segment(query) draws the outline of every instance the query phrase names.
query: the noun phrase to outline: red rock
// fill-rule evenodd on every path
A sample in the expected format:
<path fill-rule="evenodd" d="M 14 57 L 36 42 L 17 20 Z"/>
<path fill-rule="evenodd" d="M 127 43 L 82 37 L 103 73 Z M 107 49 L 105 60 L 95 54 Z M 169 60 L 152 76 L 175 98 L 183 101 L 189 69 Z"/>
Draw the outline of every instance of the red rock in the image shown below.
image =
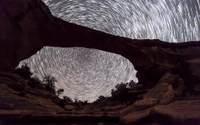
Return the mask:
<path fill-rule="evenodd" d="M 134 112 L 143 110 L 151 107 L 155 105 L 156 103 L 157 105 L 157 99 L 151 98 L 145 98 L 145 99 L 137 101 L 133 104 L 119 111 L 120 116 L 122 117 L 126 115 Z"/>
<path fill-rule="evenodd" d="M 171 85 L 175 84 L 176 80 L 180 77 L 176 75 L 173 75 L 169 72 L 168 72 L 166 73 L 165 74 L 158 82 L 159 85 L 159 83 L 163 83 L 163 82 L 171 84 Z"/>
<path fill-rule="evenodd" d="M 168 83 L 161 83 L 159 84 L 158 84 L 148 92 L 144 95 L 144 98 L 154 98 L 158 100 L 158 104 L 168 104 L 173 101 L 173 100 L 175 96 L 175 91 L 173 89 L 172 85 L 171 85 Z"/>
<path fill-rule="evenodd" d="M 196 123 L 200 123 L 200 100 L 183 100 L 185 101 L 180 101 L 174 102 L 168 105 L 158 105 L 154 107 L 151 111 L 151 115 L 154 119 L 161 120 L 163 122 L 171 123 L 184 122 L 182 123 L 189 121 L 191 125 L 193 122 L 194 124 L 195 125 L 199 125 Z"/>
<path fill-rule="evenodd" d="M 120 118 L 122 122 L 122 123 L 127 124 L 133 124 L 147 117 L 148 116 L 149 116 L 151 108 L 149 108 L 144 110 L 138 111 L 136 111 L 129 114 L 125 116 L 121 117 Z"/>
<path fill-rule="evenodd" d="M 65 105 L 64 108 L 66 111 L 74 111 L 72 110 L 76 109 L 76 107 L 72 105 Z"/>
<path fill-rule="evenodd" d="M 174 86 L 173 87 L 175 91 L 175 93 L 177 97 L 182 96 L 183 96 L 186 91 L 187 91 L 187 87 L 186 87 L 182 78 L 178 78 L 180 79 L 176 80 L 176 82 Z"/>
<path fill-rule="evenodd" d="M 154 98 L 145 98 L 142 100 L 136 101 L 134 104 L 135 108 L 138 109 L 144 109 L 149 108 L 155 105 L 156 105 L 158 100 Z"/>

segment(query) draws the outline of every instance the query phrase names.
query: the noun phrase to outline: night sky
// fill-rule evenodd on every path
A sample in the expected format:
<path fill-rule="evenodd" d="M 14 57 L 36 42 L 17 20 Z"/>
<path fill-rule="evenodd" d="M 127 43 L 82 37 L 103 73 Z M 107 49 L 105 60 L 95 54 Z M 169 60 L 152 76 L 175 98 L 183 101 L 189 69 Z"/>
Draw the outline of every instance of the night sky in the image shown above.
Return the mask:
<path fill-rule="evenodd" d="M 169 42 L 177 42 L 200 41 L 200 0 L 43 0 L 49 7 L 53 15 L 67 21 L 102 31 L 111 34 L 136 39 L 158 39 Z M 55 76 L 58 81 L 56 84 L 56 89 L 63 88 L 66 90 L 62 95 L 66 95 L 72 98 L 76 98 L 82 100 L 88 100 L 91 102 L 97 99 L 99 95 L 110 96 L 110 91 L 117 83 L 126 82 L 131 80 L 138 81 L 135 76 L 136 72 L 132 64 L 125 58 L 119 55 L 98 50 L 83 48 L 62 48 L 44 47 L 42 50 L 28 59 L 20 63 L 27 62 L 31 68 L 32 71 L 41 79 L 47 73 Z"/>

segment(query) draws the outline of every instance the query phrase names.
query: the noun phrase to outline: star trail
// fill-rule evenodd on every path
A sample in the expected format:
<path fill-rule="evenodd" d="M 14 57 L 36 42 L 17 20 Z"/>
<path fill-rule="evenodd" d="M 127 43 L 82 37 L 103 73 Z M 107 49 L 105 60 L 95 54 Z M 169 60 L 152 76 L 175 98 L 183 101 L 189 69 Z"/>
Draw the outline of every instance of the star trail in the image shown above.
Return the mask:
<path fill-rule="evenodd" d="M 200 0 L 124 0 L 48 0 L 43 0 L 54 16 L 58 17 L 66 21 L 115 35 L 136 39 L 158 39 L 169 42 L 175 42 L 200 41 Z M 76 98 L 82 100 L 87 100 L 91 102 L 97 99 L 97 97 L 101 95 L 106 96 L 110 96 L 110 90 L 117 84 L 123 82 L 127 82 L 131 80 L 138 81 L 136 77 L 136 72 L 133 65 L 128 60 L 121 56 L 116 54 L 105 52 L 99 50 L 75 47 L 71 48 L 44 47 L 41 51 L 29 58 L 21 62 L 20 65 L 24 62 L 28 63 L 34 73 L 41 79 L 46 73 L 56 77 L 58 81 L 56 84 L 56 89 L 63 88 L 65 89 L 64 93 L 60 96 L 66 95 L 72 98 Z"/>

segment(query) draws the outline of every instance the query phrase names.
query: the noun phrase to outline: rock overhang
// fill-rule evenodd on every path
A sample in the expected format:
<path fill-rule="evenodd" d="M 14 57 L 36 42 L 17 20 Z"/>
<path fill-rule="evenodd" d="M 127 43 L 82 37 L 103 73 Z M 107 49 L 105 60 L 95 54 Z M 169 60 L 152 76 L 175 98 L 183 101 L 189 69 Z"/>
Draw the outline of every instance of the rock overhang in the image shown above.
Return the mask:
<path fill-rule="evenodd" d="M 112 35 L 67 22 L 53 16 L 51 14 L 47 6 L 40 0 L 29 0 L 31 1 L 20 0 L 19 2 L 15 2 L 11 0 L 1 0 L 0 12 L 2 16 L 0 24 L 1 29 L 0 32 L 1 37 L 0 38 L 1 43 L 0 50 L 0 71 L 4 71 L 9 72 L 13 71 L 20 61 L 34 54 L 38 51 L 44 46 L 67 47 L 81 47 L 92 48 L 110 52 L 119 54 L 130 60 L 133 64 L 136 70 L 138 71 L 137 76 L 140 82 L 145 84 L 149 82 L 154 84 L 163 76 L 165 72 L 174 70 L 178 70 L 177 66 L 184 62 L 188 60 L 195 59 L 200 57 L 200 42 L 175 43 L 171 43 L 163 42 L 159 40 L 135 40 Z M 13 8 L 10 7 L 11 4 Z"/>

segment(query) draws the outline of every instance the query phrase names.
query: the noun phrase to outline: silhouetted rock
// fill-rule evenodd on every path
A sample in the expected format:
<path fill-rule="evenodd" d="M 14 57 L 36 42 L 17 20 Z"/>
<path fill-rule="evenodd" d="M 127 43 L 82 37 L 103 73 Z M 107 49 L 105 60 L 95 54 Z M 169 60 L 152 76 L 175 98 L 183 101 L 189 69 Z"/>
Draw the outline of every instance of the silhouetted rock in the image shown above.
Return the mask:
<path fill-rule="evenodd" d="M 178 78 L 180 79 L 177 79 L 175 85 L 174 83 L 173 87 L 175 91 L 176 96 L 179 97 L 184 95 L 186 91 L 188 91 L 187 87 L 186 87 L 182 78 Z"/>
<path fill-rule="evenodd" d="M 122 122 L 122 123 L 127 124 L 133 124 L 140 121 L 141 120 L 149 116 L 151 108 L 148 108 L 148 109 L 137 111 L 131 113 L 122 117 L 120 117 L 120 118 Z"/>
<path fill-rule="evenodd" d="M 30 81 L 24 79 L 15 74 L 7 73 L 0 73 L 0 108 L 3 109 L 10 109 L 14 110 L 13 113 L 16 110 L 25 110 L 28 112 L 42 112 L 55 110 L 60 111 L 65 111 L 58 105 L 55 104 L 50 100 L 56 96 L 49 92 L 44 89 L 34 89 L 28 86 L 28 84 Z M 24 113 L 20 114 L 23 115 L 23 114 Z M 1 115 L 1 110 L 0 113 Z"/>

